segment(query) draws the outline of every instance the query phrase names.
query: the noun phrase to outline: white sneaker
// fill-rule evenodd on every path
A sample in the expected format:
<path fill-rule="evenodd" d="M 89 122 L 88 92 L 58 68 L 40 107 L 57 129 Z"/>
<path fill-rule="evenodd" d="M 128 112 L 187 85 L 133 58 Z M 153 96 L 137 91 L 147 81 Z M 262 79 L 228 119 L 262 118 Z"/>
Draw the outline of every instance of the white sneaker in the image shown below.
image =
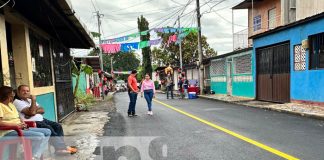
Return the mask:
<path fill-rule="evenodd" d="M 151 117 L 153 114 L 153 112 L 151 110 L 150 113 Z"/>
<path fill-rule="evenodd" d="M 151 114 L 149 110 L 147 113 L 149 116 Z"/>

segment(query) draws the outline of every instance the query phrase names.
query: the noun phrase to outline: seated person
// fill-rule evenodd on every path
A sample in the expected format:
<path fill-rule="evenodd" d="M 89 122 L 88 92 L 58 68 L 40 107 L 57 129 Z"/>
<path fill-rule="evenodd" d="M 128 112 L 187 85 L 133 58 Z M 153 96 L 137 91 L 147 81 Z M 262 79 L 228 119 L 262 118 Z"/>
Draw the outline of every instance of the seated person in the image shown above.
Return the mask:
<path fill-rule="evenodd" d="M 77 148 L 70 146 L 66 146 L 66 145 L 63 139 L 64 134 L 62 126 L 59 123 L 48 120 L 43 117 L 44 112 L 45 113 L 44 109 L 37 104 L 36 100 L 36 96 L 30 94 L 30 90 L 28 86 L 26 85 L 20 85 L 17 90 L 17 94 L 16 98 L 13 103 L 17 109 L 20 113 L 21 117 L 26 121 L 35 121 L 37 125 L 38 128 L 46 128 L 50 129 L 52 133 L 51 136 L 51 144 L 54 146 L 56 155 L 57 154 L 64 154 L 68 153 L 73 154 L 77 152 Z"/>
<path fill-rule="evenodd" d="M 19 116 L 19 114 L 12 102 L 14 98 L 14 93 L 12 88 L 7 86 L 2 86 L 4 87 L 0 87 L 0 126 L 5 127 L 12 127 L 16 126 L 22 129 L 23 135 L 28 138 L 32 141 L 32 149 L 33 159 L 40 159 L 41 156 L 45 148 L 47 148 L 49 137 L 50 139 L 51 132 L 49 129 L 43 128 L 31 128 L 27 129 L 27 125 L 24 122 Z M 0 130 L 0 138 L 3 137 L 4 139 L 12 137 L 17 137 L 18 135 L 17 131 L 11 130 Z M 4 157 L 0 157 L 1 159 Z"/>

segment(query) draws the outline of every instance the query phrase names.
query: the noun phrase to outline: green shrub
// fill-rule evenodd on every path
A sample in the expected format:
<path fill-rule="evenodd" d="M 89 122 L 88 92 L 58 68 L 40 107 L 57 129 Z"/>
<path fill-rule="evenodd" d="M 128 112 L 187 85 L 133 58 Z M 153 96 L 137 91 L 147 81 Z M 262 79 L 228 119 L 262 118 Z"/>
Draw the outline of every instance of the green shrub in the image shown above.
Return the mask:
<path fill-rule="evenodd" d="M 80 105 L 83 106 L 83 107 L 86 111 L 89 107 L 89 106 L 93 105 L 96 101 L 95 97 L 91 94 L 87 94 L 83 92 L 80 90 L 78 90 L 76 94 L 76 96 L 75 101 L 76 105 Z"/>

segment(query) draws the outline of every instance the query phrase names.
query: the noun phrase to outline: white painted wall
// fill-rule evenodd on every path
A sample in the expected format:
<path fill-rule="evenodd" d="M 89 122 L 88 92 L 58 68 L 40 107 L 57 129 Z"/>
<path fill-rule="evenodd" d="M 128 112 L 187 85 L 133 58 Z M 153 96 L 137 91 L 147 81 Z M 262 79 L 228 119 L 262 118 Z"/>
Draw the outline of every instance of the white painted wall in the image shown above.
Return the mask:
<path fill-rule="evenodd" d="M 323 0 L 296 0 L 296 19 L 297 21 L 301 19 L 324 12 L 324 4 Z"/>

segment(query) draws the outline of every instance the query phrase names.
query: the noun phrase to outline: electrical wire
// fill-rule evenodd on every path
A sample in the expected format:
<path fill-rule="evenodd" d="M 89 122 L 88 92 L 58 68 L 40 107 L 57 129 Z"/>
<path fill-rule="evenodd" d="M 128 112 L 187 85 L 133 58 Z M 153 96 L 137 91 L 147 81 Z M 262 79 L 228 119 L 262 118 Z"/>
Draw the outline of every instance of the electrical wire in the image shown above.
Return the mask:
<path fill-rule="evenodd" d="M 2 8 L 8 4 L 11 0 L 9 0 L 1 6 L 0 7 L 1 8 Z"/>
<path fill-rule="evenodd" d="M 181 10 L 178 10 L 174 12 L 171 13 L 171 16 L 170 16 L 166 18 L 163 17 L 167 17 L 165 15 L 156 19 L 156 21 L 162 21 L 162 22 L 156 25 L 152 25 L 154 26 L 150 28 L 157 28 L 155 27 L 159 26 L 164 23 L 168 21 L 166 20 L 173 19 L 172 17 L 173 17 L 178 14 L 175 14 L 179 12 L 183 9 L 179 9 Z M 107 36 L 105 38 L 118 35 L 124 33 L 137 29 L 137 27 L 129 30 L 128 30 L 115 34 Z M 152 21 L 148 23 L 154 24 L 155 21 Z M 169 13 L 168 15 L 170 15 Z"/>
<path fill-rule="evenodd" d="M 152 1 L 154 0 L 147 0 L 147 1 L 137 4 L 123 8 L 118 10 L 112 11 L 110 12 L 118 12 L 122 10 L 126 10 L 130 8 L 131 8 L 144 4 L 148 2 Z"/>
<path fill-rule="evenodd" d="M 94 4 L 93 0 L 91 0 L 91 3 L 96 13 L 97 10 L 98 11 Z"/>

